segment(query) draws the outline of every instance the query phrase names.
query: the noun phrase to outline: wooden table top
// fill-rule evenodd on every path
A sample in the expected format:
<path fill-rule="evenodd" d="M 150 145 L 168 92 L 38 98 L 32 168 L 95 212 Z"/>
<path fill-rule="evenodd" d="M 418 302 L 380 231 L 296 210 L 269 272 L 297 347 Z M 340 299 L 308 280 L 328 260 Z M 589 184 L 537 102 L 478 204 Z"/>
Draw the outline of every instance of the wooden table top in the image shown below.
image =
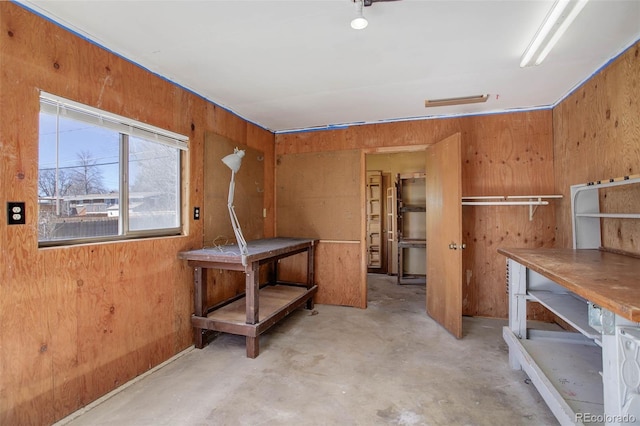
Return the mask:
<path fill-rule="evenodd" d="M 253 262 L 278 256 L 295 251 L 305 249 L 317 244 L 318 240 L 302 238 L 272 238 L 249 241 L 247 243 L 248 254 L 246 256 L 246 262 Z M 231 244 L 181 252 L 178 254 L 178 258 L 194 261 L 225 263 L 242 264 L 243 259 L 237 244 Z"/>
<path fill-rule="evenodd" d="M 543 248 L 534 249 L 522 248 L 499 248 L 498 252 L 533 270 L 559 284 L 576 294 L 631 321 L 640 322 L 640 259 L 615 253 L 593 249 L 565 249 Z"/>

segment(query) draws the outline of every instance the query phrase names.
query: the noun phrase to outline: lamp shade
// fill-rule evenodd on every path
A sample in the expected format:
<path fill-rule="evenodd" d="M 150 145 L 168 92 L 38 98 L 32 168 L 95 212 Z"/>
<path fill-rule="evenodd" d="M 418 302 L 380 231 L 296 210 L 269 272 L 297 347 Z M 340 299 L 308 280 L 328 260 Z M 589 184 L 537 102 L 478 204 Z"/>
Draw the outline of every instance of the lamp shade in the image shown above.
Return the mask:
<path fill-rule="evenodd" d="M 242 159 L 245 154 L 245 150 L 240 150 L 236 147 L 234 150 L 234 153 L 228 155 L 222 158 L 222 162 L 230 168 L 234 173 L 238 172 L 241 165 Z"/>

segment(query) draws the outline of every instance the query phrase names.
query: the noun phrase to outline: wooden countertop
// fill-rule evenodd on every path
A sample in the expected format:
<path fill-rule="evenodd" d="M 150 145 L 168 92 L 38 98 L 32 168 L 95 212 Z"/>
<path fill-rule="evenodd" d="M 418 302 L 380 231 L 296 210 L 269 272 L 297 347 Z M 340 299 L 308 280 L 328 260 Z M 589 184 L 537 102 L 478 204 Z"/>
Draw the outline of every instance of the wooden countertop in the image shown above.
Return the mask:
<path fill-rule="evenodd" d="M 247 242 L 247 247 L 248 253 L 246 256 L 246 262 L 254 262 L 279 256 L 283 254 L 289 253 L 300 250 L 304 250 L 316 244 L 318 240 L 302 238 L 272 238 L 266 239 L 255 240 Z M 239 249 L 236 244 L 233 244 L 181 252 L 178 255 L 179 258 L 194 261 L 226 263 L 238 264 L 242 263 L 242 257 Z"/>
<path fill-rule="evenodd" d="M 633 257 L 599 250 L 538 248 L 539 249 L 517 248 L 499 248 L 498 252 L 510 258 L 548 278 L 578 295 L 631 321 L 640 322 L 640 259 Z"/>

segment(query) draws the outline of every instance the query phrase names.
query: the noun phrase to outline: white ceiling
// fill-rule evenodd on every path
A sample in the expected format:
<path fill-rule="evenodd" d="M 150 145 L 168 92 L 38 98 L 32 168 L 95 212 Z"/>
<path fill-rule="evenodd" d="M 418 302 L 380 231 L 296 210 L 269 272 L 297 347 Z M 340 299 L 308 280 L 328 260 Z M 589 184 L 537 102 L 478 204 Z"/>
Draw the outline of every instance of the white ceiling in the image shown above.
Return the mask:
<path fill-rule="evenodd" d="M 540 67 L 519 68 L 520 57 L 551 7 L 553 0 L 465 1 L 406 0 L 376 3 L 363 9 L 370 26 L 360 31 L 349 28 L 356 11 L 352 0 L 247 1 L 145 0 L 114 1 L 86 0 L 67 1 L 18 0 L 22 4 L 106 48 L 270 131 L 279 132 L 354 124 L 551 107 L 640 37 L 640 0 L 591 0 Z M 474 95 L 491 94 L 487 103 L 425 109 L 424 100 Z"/>

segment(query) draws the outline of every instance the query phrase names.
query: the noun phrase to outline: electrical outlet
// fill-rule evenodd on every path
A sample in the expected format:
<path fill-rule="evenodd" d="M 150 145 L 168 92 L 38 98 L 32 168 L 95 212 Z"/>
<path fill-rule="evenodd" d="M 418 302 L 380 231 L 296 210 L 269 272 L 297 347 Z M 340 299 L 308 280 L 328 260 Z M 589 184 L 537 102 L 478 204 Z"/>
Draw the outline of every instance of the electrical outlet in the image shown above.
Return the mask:
<path fill-rule="evenodd" d="M 25 217 L 25 202 L 7 202 L 8 225 L 13 225 L 26 224 Z"/>
<path fill-rule="evenodd" d="M 193 219 L 195 220 L 199 220 L 200 218 L 200 208 L 198 207 L 194 207 Z"/>

